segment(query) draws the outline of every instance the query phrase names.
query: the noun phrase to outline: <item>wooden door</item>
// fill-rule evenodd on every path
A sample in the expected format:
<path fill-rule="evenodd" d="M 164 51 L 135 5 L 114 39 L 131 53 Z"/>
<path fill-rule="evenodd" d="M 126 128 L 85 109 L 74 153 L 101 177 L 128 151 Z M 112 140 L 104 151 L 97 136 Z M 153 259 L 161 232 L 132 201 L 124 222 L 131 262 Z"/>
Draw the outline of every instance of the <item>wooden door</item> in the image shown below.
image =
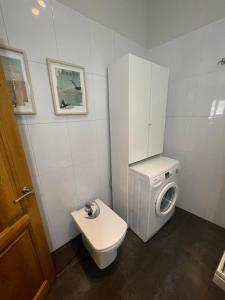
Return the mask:
<path fill-rule="evenodd" d="M 150 104 L 149 119 L 149 134 L 148 157 L 153 156 L 159 154 L 163 152 L 164 136 L 166 113 L 167 96 L 168 88 L 169 70 L 166 68 L 156 64 L 152 63 L 151 66 L 152 71 L 151 88 Z"/>
<path fill-rule="evenodd" d="M 138 57 L 131 55 L 129 64 L 130 78 L 129 86 L 130 92 L 130 113 L 129 118 L 131 118 L 130 126 L 129 130 L 130 132 L 129 137 L 131 148 L 131 157 L 128 163 L 131 163 L 142 160 L 148 157 L 148 144 L 149 110 L 150 98 L 151 76 L 151 66 L 150 62 Z"/>
<path fill-rule="evenodd" d="M 5 79 L 3 73 L 2 67 L 0 64 L 0 300 L 21 300 L 44 299 L 51 283 L 53 282 L 55 275 L 53 264 L 46 240 L 39 212 L 37 205 L 30 175 L 20 138 Z M 22 197 L 21 201 L 16 201 L 29 190 L 31 193 L 27 193 L 26 197 Z M 24 187 L 28 188 L 23 193 Z"/>

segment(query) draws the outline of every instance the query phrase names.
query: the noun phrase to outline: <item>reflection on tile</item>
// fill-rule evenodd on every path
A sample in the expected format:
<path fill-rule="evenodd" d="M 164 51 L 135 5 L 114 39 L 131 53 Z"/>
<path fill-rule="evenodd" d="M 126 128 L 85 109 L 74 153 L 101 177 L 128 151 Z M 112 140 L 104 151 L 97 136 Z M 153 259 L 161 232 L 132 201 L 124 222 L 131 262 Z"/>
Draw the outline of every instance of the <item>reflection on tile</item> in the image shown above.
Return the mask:
<path fill-rule="evenodd" d="M 10 45 L 19 48 L 26 50 L 29 59 L 40 62 L 45 62 L 46 57 L 52 57 L 57 58 L 57 53 L 54 32 L 52 17 L 52 13 L 51 6 L 47 6 L 44 10 L 42 10 L 39 16 L 34 16 L 31 11 L 33 5 L 33 1 L 22 0 L 18 1 L 14 1 L 2 0 L 2 10 L 3 12 Z"/>
<path fill-rule="evenodd" d="M 225 72 L 215 72 L 203 75 L 199 79 L 199 85 L 196 100 L 194 107 L 193 114 L 195 116 L 206 116 L 208 117 L 221 116 L 225 115 L 225 89 L 224 80 Z"/>

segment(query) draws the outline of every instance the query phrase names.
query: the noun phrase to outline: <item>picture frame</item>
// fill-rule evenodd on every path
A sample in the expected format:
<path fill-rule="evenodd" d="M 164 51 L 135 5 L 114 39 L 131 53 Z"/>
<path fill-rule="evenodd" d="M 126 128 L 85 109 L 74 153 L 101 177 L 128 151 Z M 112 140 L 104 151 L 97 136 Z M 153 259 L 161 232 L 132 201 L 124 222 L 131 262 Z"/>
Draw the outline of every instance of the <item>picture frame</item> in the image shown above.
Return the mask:
<path fill-rule="evenodd" d="M 19 49 L 7 46 L 3 44 L 0 44 L 0 63 L 2 64 L 5 78 L 8 84 L 9 91 L 12 102 L 13 107 L 16 114 L 26 114 L 24 115 L 36 114 L 36 110 L 34 98 L 33 91 L 29 69 L 27 56 L 24 50 Z"/>
<path fill-rule="evenodd" d="M 53 98 L 54 109 L 56 115 L 88 115 L 88 104 L 86 84 L 86 79 L 85 68 L 82 66 L 69 63 L 66 62 L 48 58 L 47 63 L 48 67 L 50 84 Z"/>

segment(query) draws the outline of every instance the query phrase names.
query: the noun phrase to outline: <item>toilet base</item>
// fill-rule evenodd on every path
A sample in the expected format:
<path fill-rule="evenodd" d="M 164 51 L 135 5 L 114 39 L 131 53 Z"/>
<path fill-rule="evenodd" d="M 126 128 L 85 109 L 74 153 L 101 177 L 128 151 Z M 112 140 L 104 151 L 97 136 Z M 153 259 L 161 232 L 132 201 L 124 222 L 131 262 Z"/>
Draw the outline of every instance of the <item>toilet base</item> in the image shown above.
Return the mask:
<path fill-rule="evenodd" d="M 117 249 L 118 248 L 107 251 L 98 252 L 94 250 L 92 246 L 91 247 L 84 235 L 82 235 L 82 240 L 85 247 L 97 265 L 100 269 L 103 269 L 109 266 L 115 259 L 117 255 Z"/>

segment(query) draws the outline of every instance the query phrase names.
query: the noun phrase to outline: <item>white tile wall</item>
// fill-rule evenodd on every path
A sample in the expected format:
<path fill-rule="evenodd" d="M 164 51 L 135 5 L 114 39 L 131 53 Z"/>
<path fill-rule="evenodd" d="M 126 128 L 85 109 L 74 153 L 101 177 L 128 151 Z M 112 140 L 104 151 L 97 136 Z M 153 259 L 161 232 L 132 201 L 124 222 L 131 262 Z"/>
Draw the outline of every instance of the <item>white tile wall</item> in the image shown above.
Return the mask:
<path fill-rule="evenodd" d="M 90 24 L 88 19 L 78 13 L 54 0 L 53 1 L 53 17 L 55 28 L 56 42 L 58 47 L 59 59 L 70 62 L 76 64 L 85 66 L 86 68 L 90 68 L 90 51 L 91 39 Z"/>
<path fill-rule="evenodd" d="M 92 91 L 91 91 L 95 109 L 95 118 L 98 119 L 108 119 L 108 111 L 109 107 L 108 106 L 108 102 L 104 100 L 107 98 L 108 92 L 107 78 L 105 77 L 94 74 L 92 78 Z"/>
<path fill-rule="evenodd" d="M 53 173 L 59 169 L 68 167 L 72 165 L 72 161 L 68 134 L 66 124 L 50 123 L 52 124 L 33 124 L 28 126 L 31 142 L 33 146 L 35 155 L 38 172 L 39 175 L 45 175 L 43 174 Z"/>
<path fill-rule="evenodd" d="M 113 31 L 93 21 L 90 21 L 91 33 L 91 72 L 100 75 L 106 76 L 107 72 L 107 67 L 109 63 L 113 61 L 114 55 L 114 35 Z"/>
<path fill-rule="evenodd" d="M 73 164 L 75 165 L 81 163 L 83 163 L 90 160 L 95 160 L 97 157 L 97 151 L 96 126 L 96 122 L 94 121 L 88 121 L 86 122 L 78 122 L 68 123 L 68 126 L 67 124 L 69 134 L 71 151 L 72 155 Z"/>
<path fill-rule="evenodd" d="M 224 34 L 225 28 L 225 19 L 222 19 L 156 48 L 149 50 L 149 59 L 167 66 L 170 68 L 170 78 L 168 99 L 164 154 L 171 157 L 179 159 L 182 167 L 180 175 L 180 195 L 178 206 L 217 224 L 225 228 L 225 225 L 225 149 L 225 67 L 220 66 L 216 63 L 225 55 L 225 40 L 220 37 Z"/>
<path fill-rule="evenodd" d="M 36 1 L 22 0 L 18 1 L 10 0 L 1 0 L 2 11 L 6 26 L 6 30 L 8 37 L 10 45 L 18 48 L 25 49 L 30 60 L 41 62 L 45 62 L 46 57 L 57 57 L 56 42 L 54 37 L 54 33 L 52 15 L 52 10 L 50 6 L 42 10 L 41 14 L 37 17 L 36 17 L 31 13 L 31 9 L 36 5 Z"/>
<path fill-rule="evenodd" d="M 46 222 L 49 234 L 50 246 L 53 251 L 78 234 L 76 227 L 70 216 L 71 211 L 83 206 L 85 202 L 100 197 L 106 204 L 111 205 L 109 140 L 108 107 L 107 66 L 114 58 L 130 52 L 146 58 L 148 53 L 146 49 L 105 27 L 91 20 L 54 0 L 47 0 L 48 5 L 47 9 L 41 9 L 41 14 L 37 17 L 31 14 L 31 8 L 37 6 L 37 0 L 0 0 L 0 40 L 7 44 L 7 35 L 9 40 L 9 45 L 23 49 L 27 52 L 37 110 L 37 114 L 33 116 L 18 116 L 18 121 L 35 186 L 37 195 L 39 195 L 39 204 Z M 46 57 L 54 58 L 85 66 L 87 70 L 87 85 L 89 114 L 85 116 L 56 116 L 54 113 L 46 63 Z"/>
<path fill-rule="evenodd" d="M 71 237 L 75 236 L 79 232 L 75 225 L 70 216 L 70 212 L 75 209 L 79 208 L 79 205 L 77 203 L 77 193 L 76 188 L 74 183 L 75 179 L 75 175 L 72 167 L 66 167 L 58 170 L 58 172 L 51 173 L 44 175 L 38 177 L 39 186 L 45 214 L 49 228 L 52 244 L 54 248 L 57 248 L 68 241 Z"/>
<path fill-rule="evenodd" d="M 147 59 L 148 56 L 145 48 L 132 41 L 117 33 L 115 35 L 115 55 L 116 57 L 120 57 L 130 52 L 134 54 Z"/>

